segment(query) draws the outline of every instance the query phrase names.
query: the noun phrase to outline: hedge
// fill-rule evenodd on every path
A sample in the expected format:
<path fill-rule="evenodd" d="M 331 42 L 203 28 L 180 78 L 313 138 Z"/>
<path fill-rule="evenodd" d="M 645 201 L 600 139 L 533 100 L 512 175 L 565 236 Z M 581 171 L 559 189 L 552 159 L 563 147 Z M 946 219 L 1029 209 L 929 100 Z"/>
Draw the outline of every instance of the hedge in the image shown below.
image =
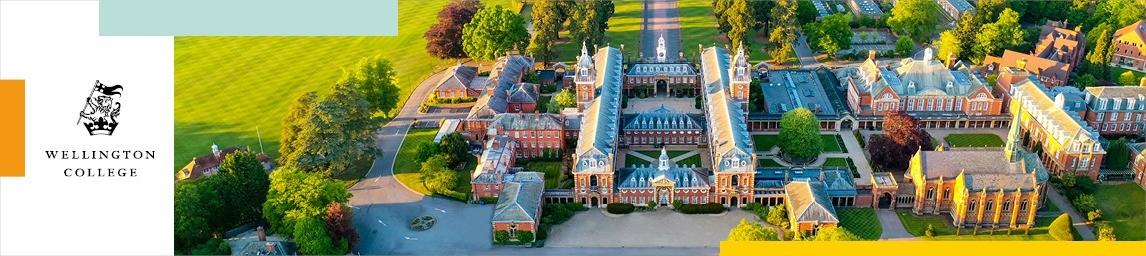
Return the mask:
<path fill-rule="evenodd" d="M 627 214 L 633 212 L 635 208 L 635 206 L 631 204 L 625 203 L 609 203 L 606 208 L 609 213 L 616 214 Z"/>
<path fill-rule="evenodd" d="M 724 206 L 718 203 L 709 203 L 705 204 L 685 204 L 680 207 L 679 212 L 687 214 L 712 214 L 721 213 L 725 211 Z"/>

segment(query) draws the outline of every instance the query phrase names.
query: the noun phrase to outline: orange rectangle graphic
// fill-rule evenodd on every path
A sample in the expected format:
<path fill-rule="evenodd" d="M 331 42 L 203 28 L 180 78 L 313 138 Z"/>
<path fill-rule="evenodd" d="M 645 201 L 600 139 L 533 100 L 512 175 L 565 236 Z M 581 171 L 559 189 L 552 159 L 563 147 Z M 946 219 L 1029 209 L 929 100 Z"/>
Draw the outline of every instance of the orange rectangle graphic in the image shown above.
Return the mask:
<path fill-rule="evenodd" d="M 0 118 L 6 125 L 0 125 L 0 141 L 3 141 L 5 145 L 0 148 L 0 177 L 21 177 L 25 176 L 25 80 L 0 80 L 0 91 L 5 92 L 0 94 Z"/>

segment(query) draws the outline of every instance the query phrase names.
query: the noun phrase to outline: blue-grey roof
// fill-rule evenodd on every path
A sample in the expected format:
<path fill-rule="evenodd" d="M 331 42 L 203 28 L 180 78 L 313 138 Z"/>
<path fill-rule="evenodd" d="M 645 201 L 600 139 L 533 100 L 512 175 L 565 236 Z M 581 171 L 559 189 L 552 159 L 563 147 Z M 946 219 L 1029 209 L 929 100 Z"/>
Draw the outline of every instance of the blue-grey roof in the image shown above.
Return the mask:
<path fill-rule="evenodd" d="M 701 125 L 692 117 L 686 113 L 681 112 L 665 107 L 662 103 L 661 107 L 645 112 L 636 115 L 629 118 L 627 123 L 624 127 L 625 130 L 670 130 L 674 131 L 687 130 L 702 130 Z"/>
<path fill-rule="evenodd" d="M 632 64 L 627 73 L 630 76 L 653 76 L 663 74 L 671 76 L 679 76 L 696 75 L 696 72 L 690 64 L 686 63 L 652 63 L 638 62 Z"/>
<path fill-rule="evenodd" d="M 952 7 L 956 10 L 960 12 L 963 12 L 976 9 L 976 8 L 965 0 L 942 0 L 944 1 L 948 1 Z"/>
<path fill-rule="evenodd" d="M 761 83 L 768 114 L 781 115 L 790 110 L 802 107 L 812 111 L 818 115 L 836 115 L 836 112 L 817 76 L 812 71 L 781 70 L 771 71 L 771 79 L 769 83 Z"/>
<path fill-rule="evenodd" d="M 851 6 L 854 12 L 866 15 L 882 15 L 883 13 L 879 6 L 872 0 L 849 0 L 849 6 Z"/>
<path fill-rule="evenodd" d="M 702 174 L 697 172 L 697 166 L 685 166 L 677 165 L 671 161 L 663 147 L 661 153 L 655 166 L 638 166 L 634 165 L 630 168 L 622 169 L 619 173 L 618 188 L 649 188 L 653 187 L 654 182 L 660 180 L 666 180 L 671 181 L 675 188 L 698 188 L 702 187 L 706 188 L 710 186 L 708 175 Z"/>
<path fill-rule="evenodd" d="M 817 181 L 794 181 L 787 184 L 785 187 L 789 210 L 789 215 L 791 220 L 796 223 L 812 222 L 813 223 L 839 223 L 836 212 L 825 187 L 824 183 Z"/>
<path fill-rule="evenodd" d="M 537 213 L 538 213 L 544 188 L 543 174 L 536 172 L 519 172 L 508 177 L 499 195 L 497 206 L 492 218 L 492 222 L 505 222 L 509 221 L 518 222 L 533 222 L 538 219 Z"/>
<path fill-rule="evenodd" d="M 495 114 L 505 113 L 509 102 L 510 92 L 516 90 L 519 83 L 518 79 L 522 77 L 523 73 L 532 67 L 533 59 L 519 55 L 511 55 L 498 59 L 490 73 L 490 78 L 486 80 L 485 90 L 475 103 L 467 115 L 468 118 L 493 118 Z M 532 85 L 535 89 L 537 85 Z"/>
<path fill-rule="evenodd" d="M 728 96 L 729 75 L 732 71 L 729 67 L 730 59 L 726 50 L 719 47 L 711 47 L 704 50 L 701 58 L 702 76 L 705 105 L 705 113 L 706 121 L 713 161 L 713 170 L 719 173 L 726 172 L 739 172 L 750 173 L 755 171 L 755 156 L 751 138 L 748 132 L 745 117 L 740 107 L 740 103 Z"/>
<path fill-rule="evenodd" d="M 465 90 L 470 89 L 471 83 L 478 72 L 478 68 L 474 66 L 464 66 L 459 63 L 457 66 L 451 67 L 447 73 L 448 75 L 442 78 L 439 82 L 436 88 L 438 90 Z"/>
<path fill-rule="evenodd" d="M 771 167 L 758 169 L 754 176 L 759 188 L 762 185 L 773 187 L 778 187 L 786 183 L 794 181 L 822 181 L 825 185 L 825 189 L 830 196 L 836 197 L 857 196 L 854 180 L 849 170 L 841 168 L 823 168 L 821 174 L 821 169 L 804 169 L 788 167 Z"/>
<path fill-rule="evenodd" d="M 623 71 L 622 66 L 622 52 L 616 48 L 605 47 L 599 49 L 594 57 L 595 61 L 597 96 L 585 110 L 582 120 L 580 138 L 577 143 L 576 152 L 579 161 L 574 168 L 574 172 L 611 172 L 620 124 L 619 112 Z"/>

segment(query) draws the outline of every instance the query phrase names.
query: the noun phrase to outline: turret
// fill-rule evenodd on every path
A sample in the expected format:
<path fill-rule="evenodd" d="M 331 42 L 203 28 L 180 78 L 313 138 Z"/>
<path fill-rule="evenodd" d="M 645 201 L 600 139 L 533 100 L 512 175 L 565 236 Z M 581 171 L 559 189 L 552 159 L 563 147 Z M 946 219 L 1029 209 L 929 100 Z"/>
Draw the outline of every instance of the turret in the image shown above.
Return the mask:
<path fill-rule="evenodd" d="M 583 109 L 588 103 L 594 99 L 595 95 L 596 70 L 595 69 L 594 61 L 588 52 L 588 50 L 584 42 L 582 44 L 581 54 L 578 58 L 574 80 L 577 93 L 577 100 L 579 109 Z"/>
<path fill-rule="evenodd" d="M 751 75 L 750 66 L 747 60 L 747 56 L 744 50 L 742 43 L 738 48 L 735 56 L 729 68 L 729 74 L 730 80 L 729 82 L 730 96 L 741 103 L 742 110 L 748 111 L 747 104 L 749 100 L 749 87 L 751 83 Z"/>

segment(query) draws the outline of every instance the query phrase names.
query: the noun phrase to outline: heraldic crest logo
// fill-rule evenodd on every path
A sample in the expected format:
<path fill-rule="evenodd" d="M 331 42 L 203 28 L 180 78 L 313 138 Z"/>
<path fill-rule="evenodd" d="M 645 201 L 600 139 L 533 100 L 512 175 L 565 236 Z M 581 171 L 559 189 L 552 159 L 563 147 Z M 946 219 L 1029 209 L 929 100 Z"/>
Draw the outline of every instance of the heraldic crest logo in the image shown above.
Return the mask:
<path fill-rule="evenodd" d="M 121 92 L 123 88 L 123 85 L 106 86 L 97 80 L 90 93 L 83 108 L 80 112 L 77 124 L 82 123 L 91 136 L 100 135 L 111 135 L 119 124 L 115 118 L 119 116 L 121 105 L 119 101 L 122 96 Z"/>

